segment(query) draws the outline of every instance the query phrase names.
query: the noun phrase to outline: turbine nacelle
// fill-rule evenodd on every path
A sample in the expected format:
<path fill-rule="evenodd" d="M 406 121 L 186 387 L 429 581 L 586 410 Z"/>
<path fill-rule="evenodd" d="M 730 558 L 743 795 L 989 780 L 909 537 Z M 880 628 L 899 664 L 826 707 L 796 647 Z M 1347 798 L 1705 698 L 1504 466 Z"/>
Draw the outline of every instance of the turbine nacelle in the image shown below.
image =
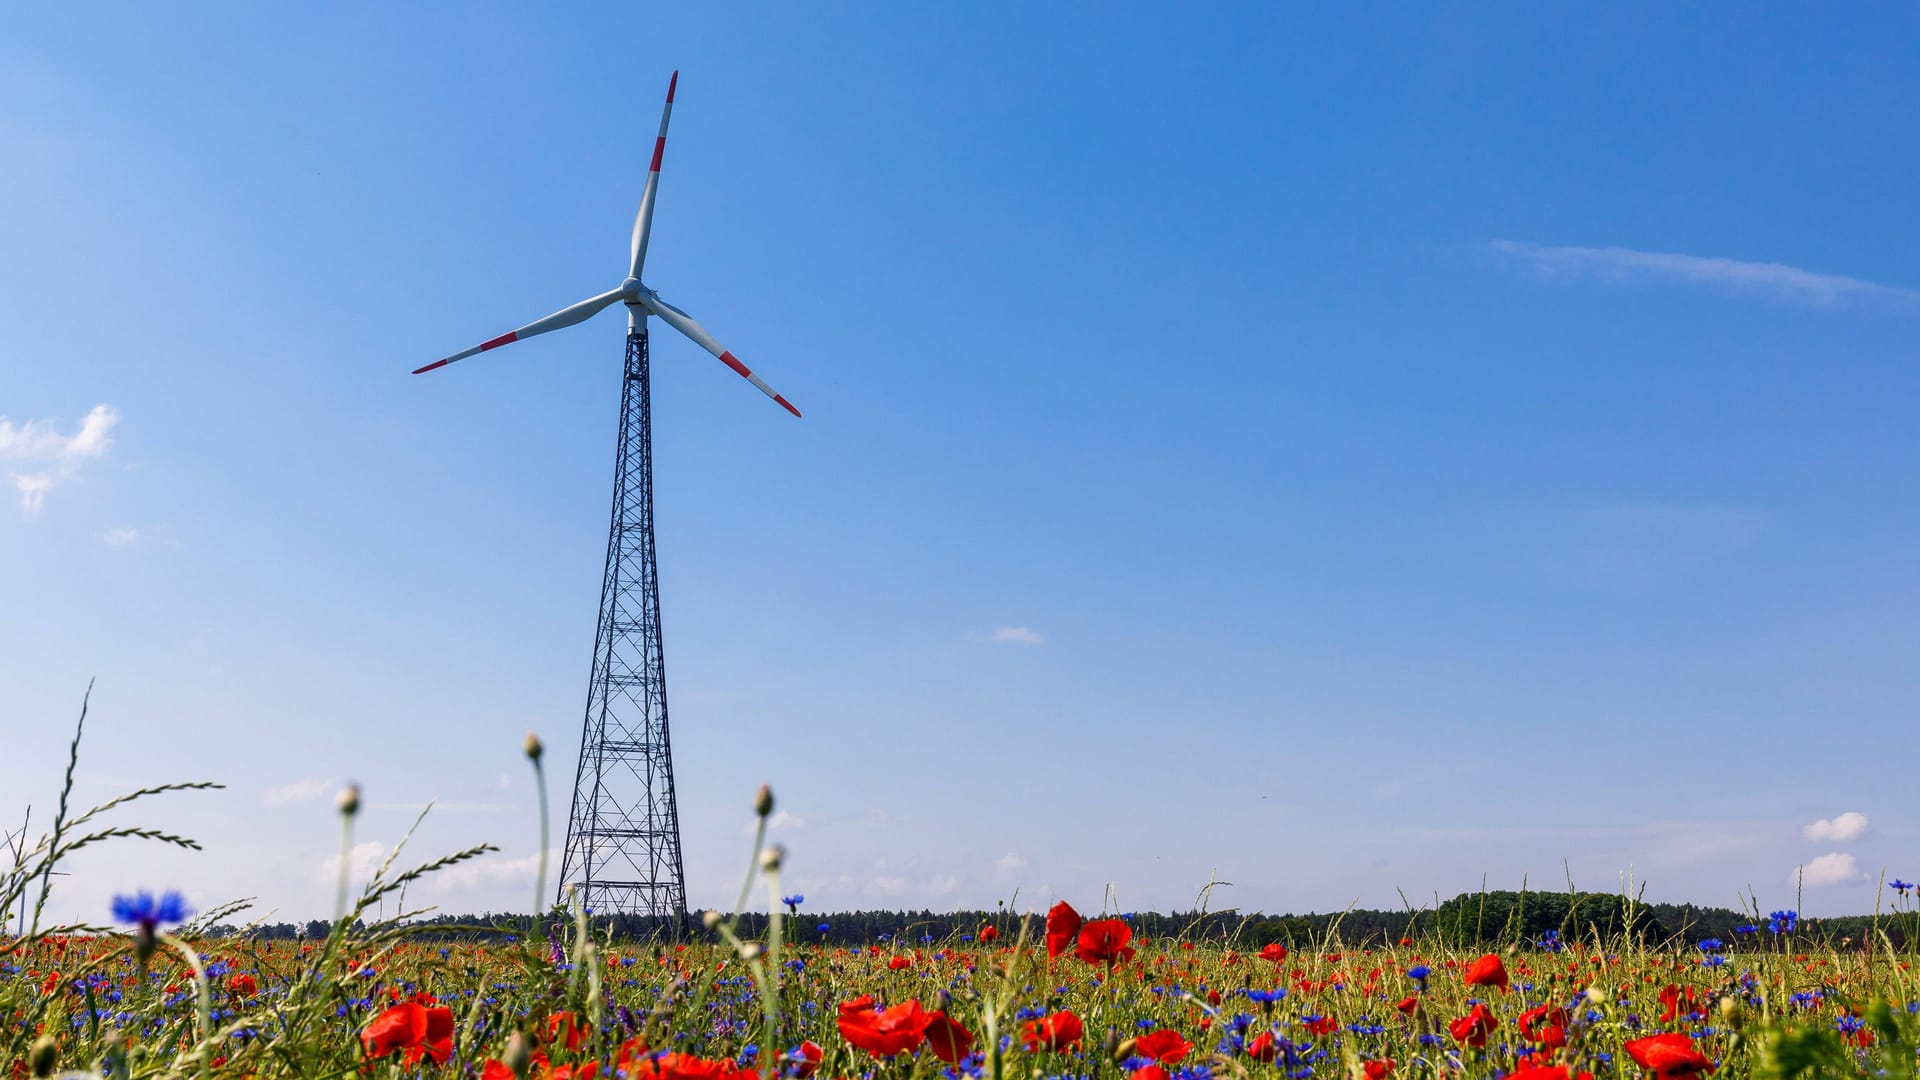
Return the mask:
<path fill-rule="evenodd" d="M 639 303 L 643 295 L 655 295 L 636 277 L 629 276 L 620 284 L 619 291 L 623 299 L 630 304 Z"/>

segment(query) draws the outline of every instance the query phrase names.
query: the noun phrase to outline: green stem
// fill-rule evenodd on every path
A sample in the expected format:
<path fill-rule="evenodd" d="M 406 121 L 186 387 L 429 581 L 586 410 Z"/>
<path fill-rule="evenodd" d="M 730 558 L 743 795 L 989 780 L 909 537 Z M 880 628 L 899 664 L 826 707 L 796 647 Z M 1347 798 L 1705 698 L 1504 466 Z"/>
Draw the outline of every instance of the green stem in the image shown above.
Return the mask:
<path fill-rule="evenodd" d="M 211 1020 L 210 987 L 205 970 L 197 953 L 183 941 L 163 931 L 156 931 L 156 937 L 181 955 L 191 969 L 196 985 L 197 1017 L 202 1045 L 198 1050 L 200 1073 L 203 1078 L 210 1076 L 211 1070 L 210 1058 L 212 1047 L 204 1045 L 210 1037 L 212 1029 Z"/>
<path fill-rule="evenodd" d="M 536 900 L 533 912 L 533 933 L 534 945 L 537 949 L 541 943 L 541 914 L 545 900 L 545 881 L 547 870 L 550 822 L 547 792 L 540 755 L 529 755 L 535 773 L 539 807 L 540 833 L 540 845 L 537 857 Z"/>

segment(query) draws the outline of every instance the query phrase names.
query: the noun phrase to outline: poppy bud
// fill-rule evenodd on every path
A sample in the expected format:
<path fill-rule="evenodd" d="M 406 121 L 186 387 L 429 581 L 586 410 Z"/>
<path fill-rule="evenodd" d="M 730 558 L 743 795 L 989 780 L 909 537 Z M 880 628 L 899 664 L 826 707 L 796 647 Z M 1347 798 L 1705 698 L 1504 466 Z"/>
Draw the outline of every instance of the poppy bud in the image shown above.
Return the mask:
<path fill-rule="evenodd" d="M 1106 1041 L 1110 1056 L 1116 1061 L 1122 1061 L 1131 1056 L 1135 1048 L 1136 1040 L 1132 1038 L 1118 1040 L 1118 1032 L 1110 1027 Z"/>
<path fill-rule="evenodd" d="M 757 816 L 763 818 L 771 814 L 774 804 L 773 795 L 770 788 L 767 784 L 761 784 L 757 790 L 754 803 L 754 808 Z"/>
<path fill-rule="evenodd" d="M 1737 1030 L 1744 1026 L 1745 1018 L 1739 1002 L 1734 996 L 1723 996 L 1719 1002 L 1719 1009 L 1722 1016 L 1730 1028 Z"/>
<path fill-rule="evenodd" d="M 523 744 L 524 753 L 530 760 L 538 762 L 543 754 L 543 745 L 536 733 L 528 732 L 525 737 Z"/>
<path fill-rule="evenodd" d="M 778 871 L 781 867 L 785 853 L 783 845 L 775 844 L 763 849 L 760 854 L 760 864 L 763 870 L 770 873 Z"/>
<path fill-rule="evenodd" d="M 503 1056 L 502 1061 L 519 1080 L 524 1080 L 531 1062 L 532 1050 L 528 1039 L 523 1032 L 515 1030 L 509 1038 Z"/>
<path fill-rule="evenodd" d="M 758 942 L 745 942 L 740 947 L 739 952 L 743 960 L 750 962 L 760 957 L 762 948 Z"/>
<path fill-rule="evenodd" d="M 32 1077 L 50 1077 L 58 1063 L 58 1047 L 53 1037 L 49 1035 L 42 1035 L 32 1045 L 29 1056 Z"/>
<path fill-rule="evenodd" d="M 941 988 L 935 996 L 938 1009 L 944 1012 L 952 1008 L 952 997 L 949 991 Z"/>
<path fill-rule="evenodd" d="M 337 795 L 336 803 L 339 811 L 343 816 L 350 817 L 356 815 L 360 805 L 361 791 L 357 783 L 350 782 Z"/>
<path fill-rule="evenodd" d="M 703 926 L 709 930 L 713 930 L 719 925 L 724 917 L 716 910 L 709 909 L 702 914 L 701 918 Z"/>

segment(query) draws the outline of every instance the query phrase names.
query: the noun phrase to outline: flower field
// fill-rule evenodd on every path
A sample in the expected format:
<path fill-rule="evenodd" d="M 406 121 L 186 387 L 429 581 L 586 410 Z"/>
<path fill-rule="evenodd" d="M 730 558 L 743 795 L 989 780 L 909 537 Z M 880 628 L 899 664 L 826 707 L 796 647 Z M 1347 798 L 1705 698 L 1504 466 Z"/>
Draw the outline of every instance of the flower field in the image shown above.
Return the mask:
<path fill-rule="evenodd" d="M 1403 941 L 1391 949 L 1236 947 L 1134 935 L 1124 918 L 1083 919 L 1064 902 L 1048 913 L 1043 932 L 1022 940 L 1023 919 L 930 943 L 875 942 L 864 948 L 740 941 L 722 921 L 699 943 L 597 941 L 583 919 L 563 924 L 545 945 L 410 941 L 402 926 L 320 942 L 180 939 L 158 923 L 181 913 L 175 900 L 127 899 L 130 934 L 14 941 L 0 976 L 10 1076 L 51 1075 L 57 1065 L 99 1075 L 578 1077 L 970 1077 L 1420 1077 L 1913 1075 L 1916 987 L 1908 959 L 1881 952 L 1796 952 L 1788 933 L 1753 951 L 1613 949 L 1552 942 L 1471 955 Z"/>
<path fill-rule="evenodd" d="M 115 840 L 197 845 L 160 831 L 107 824 L 101 816 L 141 799 L 210 785 L 146 788 L 77 815 L 62 807 L 49 836 L 17 851 L 0 910 L 21 912 L 21 933 L 0 938 L 0 1071 L 10 1077 L 396 1077 L 683 1080 L 1052 1078 L 1200 1080 L 1282 1077 L 1714 1077 L 1915 1076 L 1920 994 L 1910 937 L 1881 931 L 1821 945 L 1791 910 L 1739 927 L 1733 943 L 1547 931 L 1464 947 L 1431 927 L 1389 943 L 1342 944 L 1336 927 L 1312 940 L 1255 945 L 1196 918 L 1194 932 L 1148 936 L 1129 915 L 1084 916 L 1064 901 L 1035 916 L 996 915 L 942 937 L 834 943 L 779 885 L 784 852 L 764 844 L 772 794 L 761 789 L 754 863 L 733 916 L 710 912 L 681 937 L 621 938 L 574 903 L 544 916 L 464 929 L 416 921 L 421 911 L 370 919 L 370 912 L 433 873 L 490 851 L 484 845 L 396 873 L 392 858 L 350 903 L 344 879 L 329 932 L 298 941 L 211 930 L 241 905 L 195 915 L 177 893 L 129 892 L 106 911 L 116 925 L 42 925 L 56 864 L 77 849 Z M 345 848 L 359 797 L 351 788 L 340 803 Z M 756 885 L 764 889 L 766 916 L 741 917 Z M 1902 910 L 1913 886 L 1896 880 Z"/>

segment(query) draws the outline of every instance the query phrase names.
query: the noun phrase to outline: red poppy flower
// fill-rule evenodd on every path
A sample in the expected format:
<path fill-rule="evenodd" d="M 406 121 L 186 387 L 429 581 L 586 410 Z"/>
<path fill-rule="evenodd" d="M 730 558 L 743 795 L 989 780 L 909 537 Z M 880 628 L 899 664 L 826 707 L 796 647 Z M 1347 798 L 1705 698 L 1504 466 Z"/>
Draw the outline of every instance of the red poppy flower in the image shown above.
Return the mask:
<path fill-rule="evenodd" d="M 863 995 L 840 1006 L 837 1026 L 848 1043 L 875 1056 L 888 1057 L 913 1049 L 924 1039 L 929 1018 L 917 1000 L 912 999 L 883 1011 L 875 1011 L 872 995 Z"/>
<path fill-rule="evenodd" d="M 999 937 L 999 931 L 993 926 L 989 925 L 981 928 L 977 935 L 978 940 L 982 942 L 989 942 L 995 940 Z"/>
<path fill-rule="evenodd" d="M 1323 1015 L 1306 1017 L 1301 1022 L 1302 1026 L 1307 1033 L 1315 1037 L 1330 1034 L 1339 1029 L 1340 1023 L 1332 1017 Z"/>
<path fill-rule="evenodd" d="M 1713 1072 L 1716 1066 L 1695 1047 L 1689 1037 L 1683 1033 L 1664 1033 L 1626 1042 L 1624 1048 L 1630 1057 L 1643 1067 L 1652 1070 L 1660 1080 L 1682 1077 L 1693 1077 L 1702 1072 Z"/>
<path fill-rule="evenodd" d="M 1518 1024 L 1523 1038 L 1531 1042 L 1540 1043 L 1544 1049 L 1551 1050 L 1566 1045 L 1565 1027 L 1570 1020 L 1567 1011 L 1560 1006 L 1543 1005 L 1525 1011 L 1518 1017 Z"/>
<path fill-rule="evenodd" d="M 1130 1073 L 1130 1080 L 1169 1080 L 1168 1073 L 1157 1064 L 1149 1064 Z"/>
<path fill-rule="evenodd" d="M 425 1008 L 411 1001 L 388 1008 L 368 1023 L 360 1035 L 368 1057 L 379 1058 L 420 1043 L 425 1039 L 427 1021 Z"/>
<path fill-rule="evenodd" d="M 1523 1065 L 1508 1075 L 1507 1080 L 1593 1080 L 1593 1074 L 1585 1071 L 1573 1074 L 1566 1065 Z"/>
<path fill-rule="evenodd" d="M 1405 1015 L 1411 1016 L 1420 1005 L 1418 995 L 1408 995 L 1395 1006 L 1398 1011 Z"/>
<path fill-rule="evenodd" d="M 1056 958 L 1066 951 L 1080 933 L 1084 920 L 1070 904 L 1063 900 L 1054 904 L 1047 914 L 1045 933 L 1049 958 Z"/>
<path fill-rule="evenodd" d="M 1277 1054 L 1278 1047 L 1273 1034 L 1269 1031 L 1264 1031 L 1246 1044 L 1245 1051 L 1247 1056 L 1264 1063 L 1272 1062 Z"/>
<path fill-rule="evenodd" d="M 1078 1045 L 1085 1034 L 1082 1020 L 1074 1012 L 1062 1010 L 1045 1017 L 1029 1021 L 1022 1028 L 1022 1040 L 1026 1050 L 1035 1051 L 1043 1048 L 1056 1051 L 1067 1050 Z"/>
<path fill-rule="evenodd" d="M 422 1057 L 430 1057 L 435 1064 L 443 1063 L 450 1058 L 454 1024 L 450 1008 L 425 1006 L 416 1001 L 408 1001 L 385 1010 L 362 1030 L 361 1037 L 368 1056 L 376 1058 L 383 1057 L 402 1050 L 405 1064 L 417 1063 Z"/>
<path fill-rule="evenodd" d="M 896 955 L 890 958 L 888 962 L 888 966 L 889 970 L 899 970 L 912 967 L 912 961 L 904 957 Z"/>
<path fill-rule="evenodd" d="M 1128 944 L 1132 937 L 1132 930 L 1121 919 L 1103 919 L 1085 923 L 1079 933 L 1076 950 L 1078 957 L 1089 963 L 1111 964 L 1130 961 L 1135 952 Z"/>
<path fill-rule="evenodd" d="M 239 973 L 231 976 L 227 982 L 227 988 L 231 994 L 242 996 L 253 994 L 257 992 L 257 982 L 253 975 L 246 973 Z"/>
<path fill-rule="evenodd" d="M 811 1040 L 802 1041 L 788 1074 L 797 1080 L 806 1080 L 814 1074 L 823 1059 L 823 1049 Z"/>
<path fill-rule="evenodd" d="M 935 1055 L 950 1064 L 957 1064 L 969 1054 L 975 1038 L 965 1027 L 941 1010 L 926 1014 L 926 1023 L 923 1028 L 924 1038 Z"/>
<path fill-rule="evenodd" d="M 1364 1073 L 1368 1080 L 1382 1080 L 1393 1073 L 1398 1063 L 1394 1059 L 1376 1059 L 1365 1062 L 1363 1066 Z"/>
<path fill-rule="evenodd" d="M 1449 1032 L 1457 1041 L 1475 1048 L 1484 1047 L 1490 1034 L 1495 1030 L 1498 1024 L 1483 1002 L 1474 1006 L 1468 1015 L 1452 1021 L 1449 1025 Z"/>
<path fill-rule="evenodd" d="M 1705 1012 L 1699 1008 L 1698 997 L 1694 988 L 1690 986 L 1683 988 L 1669 984 L 1660 993 L 1658 997 L 1663 1007 L 1659 1019 L 1661 1023 L 1670 1023 L 1680 1014 L 1682 1004 L 1690 1019 Z"/>
<path fill-rule="evenodd" d="M 576 1051 L 587 1041 L 588 1033 L 579 1023 L 575 1014 L 569 1011 L 564 1011 L 551 1014 L 547 1019 L 546 1026 L 548 1042 L 563 1046 L 570 1052 Z"/>
<path fill-rule="evenodd" d="M 1192 1045 L 1175 1030 L 1157 1029 L 1135 1039 L 1135 1053 L 1140 1056 L 1150 1058 L 1165 1064 L 1174 1064 L 1184 1059 Z"/>
<path fill-rule="evenodd" d="M 1288 954 L 1287 949 L 1279 943 L 1270 943 L 1260 950 L 1259 957 L 1277 964 L 1284 962 Z"/>
<path fill-rule="evenodd" d="M 741 1070 L 731 1059 L 709 1060 L 688 1054 L 669 1052 L 656 1057 L 645 1057 L 633 1063 L 629 1075 L 644 1080 L 753 1080 L 758 1074 L 751 1070 Z M 588 1080 L 592 1073 L 587 1072 L 595 1063 L 577 1067 L 572 1075 L 575 1080 Z M 560 1068 L 551 1072 L 552 1080 L 561 1080 L 562 1074 Z M 548 1075 L 537 1068 L 530 1073 L 544 1078 Z"/>
<path fill-rule="evenodd" d="M 1479 985 L 1496 986 L 1505 991 L 1509 989 L 1508 974 L 1500 957 L 1496 954 L 1489 953 L 1474 961 L 1469 965 L 1464 975 L 1465 985 Z"/>

